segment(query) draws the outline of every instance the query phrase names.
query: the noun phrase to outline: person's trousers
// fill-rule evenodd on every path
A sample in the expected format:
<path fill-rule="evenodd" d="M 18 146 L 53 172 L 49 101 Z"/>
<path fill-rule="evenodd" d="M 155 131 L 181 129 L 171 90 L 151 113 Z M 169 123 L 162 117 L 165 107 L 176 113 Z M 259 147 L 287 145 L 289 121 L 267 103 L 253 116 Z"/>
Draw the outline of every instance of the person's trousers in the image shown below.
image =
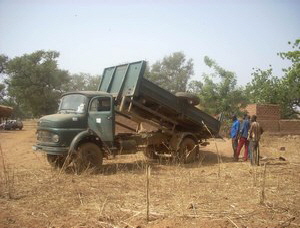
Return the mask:
<path fill-rule="evenodd" d="M 250 154 L 251 164 L 254 165 L 259 165 L 259 158 L 260 154 L 259 147 L 259 142 L 257 141 L 250 140 Z"/>
<path fill-rule="evenodd" d="M 237 158 L 239 157 L 240 153 L 241 150 L 244 145 L 245 145 L 244 160 L 245 162 L 248 158 L 248 153 L 249 141 L 246 139 L 248 138 L 242 137 L 239 140 L 239 141 L 236 154 L 237 154 Z"/>
<path fill-rule="evenodd" d="M 233 155 L 234 159 L 237 159 L 236 153 L 237 151 L 238 143 L 238 139 L 236 138 L 232 138 L 232 143 L 233 153 L 234 151 Z"/>

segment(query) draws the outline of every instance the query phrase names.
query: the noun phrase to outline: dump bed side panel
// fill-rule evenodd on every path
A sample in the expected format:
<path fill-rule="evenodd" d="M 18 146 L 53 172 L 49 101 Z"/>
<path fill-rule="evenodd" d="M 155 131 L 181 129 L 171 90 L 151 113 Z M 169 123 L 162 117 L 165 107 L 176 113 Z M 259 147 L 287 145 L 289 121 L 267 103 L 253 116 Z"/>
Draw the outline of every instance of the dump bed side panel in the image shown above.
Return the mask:
<path fill-rule="evenodd" d="M 179 102 L 177 97 L 173 94 L 166 90 L 160 87 L 146 79 L 143 78 L 141 82 L 140 91 L 140 96 L 149 98 L 150 99 L 154 100 L 158 103 L 165 106 L 170 108 L 171 109 L 175 111 L 173 112 L 179 112 L 180 110 Z"/>
<path fill-rule="evenodd" d="M 202 120 L 204 123 L 208 127 L 212 134 L 217 135 L 219 131 L 220 126 L 220 122 L 216 119 L 208 114 L 195 107 L 184 102 L 173 94 L 165 90 L 153 83 L 145 79 L 142 79 L 140 90 L 140 96 L 144 98 L 153 100 L 157 103 L 169 109 L 170 111 L 169 117 L 180 123 L 184 123 L 182 125 L 188 128 L 192 129 L 203 128 Z"/>
<path fill-rule="evenodd" d="M 204 112 L 199 109 L 192 106 L 188 106 L 185 110 L 184 108 L 184 117 L 188 120 L 194 121 L 193 122 L 198 125 L 203 123 L 202 122 L 209 128 L 209 129 L 213 135 L 218 136 L 219 131 L 220 127 L 220 123 L 218 120 Z"/>

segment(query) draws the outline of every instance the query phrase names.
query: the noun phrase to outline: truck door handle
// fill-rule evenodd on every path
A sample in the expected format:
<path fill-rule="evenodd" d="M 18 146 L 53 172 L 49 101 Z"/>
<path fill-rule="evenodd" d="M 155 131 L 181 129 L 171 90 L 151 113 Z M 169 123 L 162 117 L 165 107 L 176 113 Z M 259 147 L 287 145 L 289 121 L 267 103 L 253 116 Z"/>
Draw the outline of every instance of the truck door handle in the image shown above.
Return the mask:
<path fill-rule="evenodd" d="M 112 116 L 108 116 L 107 119 L 110 120 L 112 119 Z"/>

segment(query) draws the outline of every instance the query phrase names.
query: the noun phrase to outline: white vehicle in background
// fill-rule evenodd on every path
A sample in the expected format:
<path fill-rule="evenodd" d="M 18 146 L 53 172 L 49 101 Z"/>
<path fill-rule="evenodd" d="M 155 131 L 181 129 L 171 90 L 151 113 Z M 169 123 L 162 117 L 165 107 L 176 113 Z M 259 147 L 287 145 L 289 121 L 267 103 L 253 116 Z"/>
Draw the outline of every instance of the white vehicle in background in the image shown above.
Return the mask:
<path fill-rule="evenodd" d="M 23 126 L 23 125 L 22 121 L 18 120 L 6 120 L 4 123 L 0 124 L 0 129 L 9 130 L 15 130 L 17 129 L 22 130 Z"/>

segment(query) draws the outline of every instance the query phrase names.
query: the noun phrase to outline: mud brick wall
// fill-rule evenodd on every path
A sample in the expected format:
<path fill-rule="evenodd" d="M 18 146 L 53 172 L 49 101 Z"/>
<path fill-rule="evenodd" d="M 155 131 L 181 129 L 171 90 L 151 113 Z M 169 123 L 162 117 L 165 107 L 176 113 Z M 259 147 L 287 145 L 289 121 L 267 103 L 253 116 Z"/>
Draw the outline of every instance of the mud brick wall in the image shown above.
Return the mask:
<path fill-rule="evenodd" d="M 275 132 L 279 132 L 280 130 L 279 122 L 280 118 L 280 109 L 279 105 L 265 104 L 266 105 L 254 104 L 250 104 L 245 109 L 250 116 L 255 115 L 257 116 L 257 120 L 261 125 L 264 130 L 264 131 Z"/>
<path fill-rule="evenodd" d="M 280 131 L 281 133 L 292 134 L 300 134 L 300 120 L 280 120 L 279 123 L 280 127 Z"/>
<path fill-rule="evenodd" d="M 260 120 L 280 120 L 281 116 L 280 112 L 280 108 L 279 105 L 271 105 L 267 104 L 269 105 L 257 105 L 256 110 L 257 119 Z"/>
<path fill-rule="evenodd" d="M 257 115 L 257 120 L 261 125 L 264 130 L 264 131 L 268 132 L 284 134 L 300 134 L 300 120 L 284 120 L 280 119 L 281 116 L 280 109 L 279 105 L 265 104 L 266 105 L 258 104 L 249 104 L 245 109 L 248 113 L 250 115 Z"/>
<path fill-rule="evenodd" d="M 245 109 L 245 110 L 248 114 L 248 115 L 252 116 L 253 115 L 257 115 L 257 113 L 256 109 L 257 105 L 255 104 L 249 104 Z"/>
<path fill-rule="evenodd" d="M 258 104 L 249 104 L 245 109 L 250 116 L 255 115 L 257 116 L 257 120 L 261 121 L 262 120 L 280 120 L 280 109 L 279 105 L 266 104 L 262 105 Z"/>
<path fill-rule="evenodd" d="M 260 124 L 264 131 L 271 132 L 279 132 L 280 130 L 279 121 L 277 120 L 258 120 L 259 124 Z"/>

